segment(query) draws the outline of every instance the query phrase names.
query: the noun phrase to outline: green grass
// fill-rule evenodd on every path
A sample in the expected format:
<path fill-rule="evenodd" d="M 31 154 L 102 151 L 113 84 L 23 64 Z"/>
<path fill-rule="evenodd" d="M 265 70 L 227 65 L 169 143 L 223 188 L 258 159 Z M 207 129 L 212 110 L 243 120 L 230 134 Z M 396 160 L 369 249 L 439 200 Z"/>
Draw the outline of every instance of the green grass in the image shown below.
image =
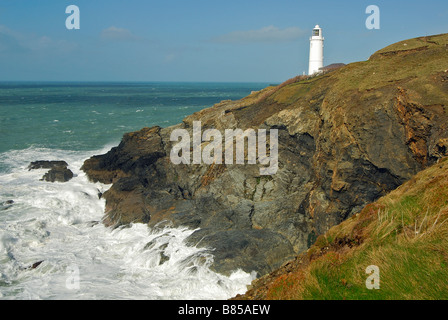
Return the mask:
<path fill-rule="evenodd" d="M 386 300 L 439 299 L 448 299 L 448 288 L 447 284 L 448 274 L 447 263 L 442 254 L 432 251 L 425 245 L 401 245 L 387 244 L 382 247 L 370 246 L 351 256 L 338 262 L 336 257 L 327 257 L 316 263 L 310 271 L 310 277 L 314 278 L 315 282 L 309 281 L 304 286 L 304 293 L 300 298 L 305 299 L 318 300 L 322 299 L 327 300 L 356 300 L 363 299 Z M 365 281 L 368 276 L 365 272 L 366 268 L 373 263 L 380 268 L 380 290 L 370 290 L 366 288 Z"/>
<path fill-rule="evenodd" d="M 278 277 L 270 283 L 266 299 L 340 300 L 448 300 L 448 161 L 443 161 L 425 170 L 396 190 L 365 208 L 361 213 L 334 227 L 326 234 L 318 237 L 315 243 L 306 254 L 310 263 Z M 368 290 L 365 283 L 368 276 L 365 269 L 371 265 L 379 266 L 380 272 L 380 290 Z M 352 240 L 362 238 L 361 245 L 356 245 Z M 350 242 L 351 246 L 343 245 Z M 345 239 L 342 245 L 340 239 Z"/>

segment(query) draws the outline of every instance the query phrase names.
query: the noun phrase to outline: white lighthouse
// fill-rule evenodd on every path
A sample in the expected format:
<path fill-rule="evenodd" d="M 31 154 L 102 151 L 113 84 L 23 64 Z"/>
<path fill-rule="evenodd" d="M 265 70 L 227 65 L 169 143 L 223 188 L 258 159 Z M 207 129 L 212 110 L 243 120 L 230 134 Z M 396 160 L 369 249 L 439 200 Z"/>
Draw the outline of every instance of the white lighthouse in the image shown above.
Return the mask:
<path fill-rule="evenodd" d="M 324 55 L 323 56 L 324 50 L 324 38 L 322 34 L 322 28 L 317 24 L 313 30 L 312 36 L 310 39 L 310 50 L 309 71 L 309 75 L 312 75 L 318 72 L 320 68 L 324 67 L 323 63 Z"/>

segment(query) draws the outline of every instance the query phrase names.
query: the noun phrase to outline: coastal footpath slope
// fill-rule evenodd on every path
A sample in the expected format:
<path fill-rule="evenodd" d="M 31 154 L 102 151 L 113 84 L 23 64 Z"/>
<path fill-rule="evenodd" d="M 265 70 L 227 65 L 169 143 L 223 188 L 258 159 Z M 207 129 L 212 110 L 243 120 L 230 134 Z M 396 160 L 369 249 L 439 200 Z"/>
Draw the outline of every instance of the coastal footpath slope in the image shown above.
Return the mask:
<path fill-rule="evenodd" d="M 271 299 L 318 300 L 325 299 L 332 300 L 363 299 L 386 300 L 448 300 L 448 158 L 444 158 L 438 163 L 419 173 L 409 181 L 376 202 L 368 205 L 360 212 L 339 225 L 332 228 L 325 234 L 320 236 L 311 248 L 272 273 L 254 281 L 248 292 L 235 298 L 243 300 L 250 299 L 264 300 Z M 376 268 L 377 275 L 376 279 L 371 278 L 372 266 Z"/>
<path fill-rule="evenodd" d="M 198 230 L 189 237 L 189 244 L 213 248 L 215 270 L 224 274 L 240 268 L 247 272 L 256 271 L 259 277 L 269 273 L 314 244 L 318 236 L 358 213 L 366 206 L 400 186 L 420 171 L 434 164 L 448 153 L 448 34 L 405 40 L 374 53 L 369 60 L 350 64 L 331 72 L 313 77 L 297 77 L 280 85 L 266 88 L 238 101 L 224 101 L 185 118 L 181 124 L 167 128 L 155 127 L 125 134 L 120 144 L 107 153 L 87 159 L 82 168 L 91 180 L 114 185 L 103 195 L 106 200 L 105 224 L 114 227 L 135 223 L 145 223 L 152 227 L 167 223 L 173 226 L 184 226 Z M 278 129 L 278 171 L 272 176 L 260 176 L 260 164 L 232 165 L 221 164 L 175 165 L 170 161 L 170 153 L 176 142 L 169 141 L 173 129 L 185 129 L 192 133 L 194 121 L 200 121 L 203 129 L 256 129 Z"/>

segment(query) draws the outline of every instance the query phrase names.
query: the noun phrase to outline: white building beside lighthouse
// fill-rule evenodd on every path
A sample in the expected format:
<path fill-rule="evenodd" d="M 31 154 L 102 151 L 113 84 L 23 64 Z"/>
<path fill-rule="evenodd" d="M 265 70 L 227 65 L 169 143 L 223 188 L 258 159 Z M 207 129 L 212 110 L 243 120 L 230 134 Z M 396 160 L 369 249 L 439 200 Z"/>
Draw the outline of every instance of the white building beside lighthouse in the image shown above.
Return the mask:
<path fill-rule="evenodd" d="M 310 39 L 310 50 L 309 71 L 308 75 L 312 75 L 318 72 L 320 68 L 323 68 L 324 64 L 324 38 L 322 34 L 322 28 L 317 24 L 313 30 L 312 36 Z"/>

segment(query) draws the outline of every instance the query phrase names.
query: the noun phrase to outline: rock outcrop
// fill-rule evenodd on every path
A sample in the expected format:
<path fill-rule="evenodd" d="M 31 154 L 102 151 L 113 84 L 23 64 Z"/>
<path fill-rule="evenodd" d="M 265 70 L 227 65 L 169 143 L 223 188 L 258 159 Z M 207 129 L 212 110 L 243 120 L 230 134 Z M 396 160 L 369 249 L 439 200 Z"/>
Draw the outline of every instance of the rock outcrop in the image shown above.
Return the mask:
<path fill-rule="evenodd" d="M 28 168 L 29 170 L 42 169 L 50 169 L 47 173 L 46 172 L 40 181 L 57 182 L 66 182 L 72 179 L 74 175 L 72 171 L 68 168 L 68 164 L 64 161 L 53 161 L 41 160 L 39 161 L 31 162 Z"/>
<path fill-rule="evenodd" d="M 8 201 L 1 202 L 0 205 L 0 211 L 4 211 L 7 210 L 13 206 L 14 202 L 13 200 L 6 200 Z"/>
<path fill-rule="evenodd" d="M 105 225 L 116 226 L 137 222 L 154 226 L 167 221 L 174 226 L 186 226 L 197 230 L 189 239 L 190 243 L 213 248 L 215 257 L 214 269 L 225 274 L 239 267 L 248 272 L 255 270 L 260 275 L 266 274 L 314 243 L 316 237 L 361 210 L 366 205 L 396 188 L 415 174 L 448 154 L 448 34 L 400 42 L 376 53 L 367 61 L 354 63 L 316 77 L 298 77 L 278 86 L 266 88 L 238 101 L 225 101 L 187 117 L 181 124 L 167 128 L 153 127 L 126 134 L 120 144 L 104 155 L 95 156 L 85 162 L 83 168 L 91 180 L 114 185 L 103 196 L 106 200 Z M 174 165 L 169 158 L 174 142 L 169 141 L 173 129 L 192 130 L 194 121 L 201 121 L 202 129 L 259 129 L 278 129 L 278 172 L 271 176 L 261 176 L 259 164 L 232 165 L 218 164 Z"/>

